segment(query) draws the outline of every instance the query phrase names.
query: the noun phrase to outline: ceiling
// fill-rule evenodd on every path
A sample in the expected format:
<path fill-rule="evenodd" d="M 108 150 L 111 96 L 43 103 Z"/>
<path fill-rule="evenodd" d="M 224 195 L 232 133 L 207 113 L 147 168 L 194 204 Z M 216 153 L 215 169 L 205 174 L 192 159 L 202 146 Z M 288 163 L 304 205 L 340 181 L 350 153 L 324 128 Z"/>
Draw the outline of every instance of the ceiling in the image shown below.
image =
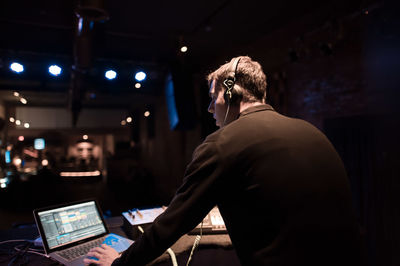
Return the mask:
<path fill-rule="evenodd" d="M 67 105 L 68 91 L 72 86 L 71 77 L 74 65 L 79 63 L 78 40 L 77 33 L 78 21 L 76 13 L 79 4 L 94 2 L 104 2 L 104 9 L 108 16 L 106 20 L 93 23 L 90 29 L 90 39 L 82 39 L 83 52 L 86 56 L 87 70 L 86 75 L 90 77 L 84 92 L 78 95 L 85 105 L 120 106 L 129 105 L 133 98 L 127 95 L 144 95 L 138 101 L 159 92 L 169 66 L 176 61 L 184 62 L 194 71 L 201 73 L 218 65 L 241 52 L 246 47 L 284 26 L 295 21 L 303 16 L 317 12 L 322 8 L 331 9 L 335 6 L 360 6 L 364 1 L 319 1 L 305 0 L 301 1 L 289 0 L 272 1 L 240 0 L 213 0 L 191 1 L 176 0 L 164 1 L 160 0 L 134 1 L 121 0 L 117 1 L 73 0 L 60 1 L 2 0 L 0 5 L 0 98 L 10 104 L 21 105 L 11 93 L 16 90 L 26 95 L 30 105 Z M 142 88 L 136 90 L 131 82 L 132 72 L 138 69 L 145 69 L 149 76 Z M 56 79 L 48 76 L 46 66 L 51 62 L 56 62 L 64 66 L 63 74 Z M 9 72 L 9 62 L 16 59 L 26 63 L 26 70 L 21 76 Z M 116 69 L 120 78 L 113 83 L 106 81 L 102 73 L 109 67 Z M 187 45 L 188 51 L 184 54 L 178 50 L 183 45 Z"/>

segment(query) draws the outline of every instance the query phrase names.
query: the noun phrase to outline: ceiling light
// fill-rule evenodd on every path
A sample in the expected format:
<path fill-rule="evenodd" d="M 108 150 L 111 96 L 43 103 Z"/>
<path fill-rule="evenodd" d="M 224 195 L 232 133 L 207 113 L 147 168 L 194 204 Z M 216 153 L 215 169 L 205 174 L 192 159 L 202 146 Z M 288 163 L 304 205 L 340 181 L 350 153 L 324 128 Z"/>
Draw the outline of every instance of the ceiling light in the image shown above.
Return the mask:
<path fill-rule="evenodd" d="M 139 89 L 141 86 L 141 84 L 140 83 L 136 83 L 135 86 L 135 88 Z"/>
<path fill-rule="evenodd" d="M 131 123 L 132 121 L 132 117 L 127 117 L 126 120 L 126 122 Z"/>
<path fill-rule="evenodd" d="M 138 72 L 135 74 L 135 79 L 140 82 L 141 81 L 145 80 L 146 78 L 146 73 L 142 71 Z"/>
<path fill-rule="evenodd" d="M 150 116 L 150 112 L 149 111 L 145 111 L 144 115 L 145 117 L 149 117 Z"/>
<path fill-rule="evenodd" d="M 30 124 L 28 123 L 24 123 L 24 127 L 27 128 L 31 127 L 30 126 Z"/>
<path fill-rule="evenodd" d="M 126 125 L 126 121 L 124 120 L 122 120 L 121 123 L 122 126 Z"/>
<path fill-rule="evenodd" d="M 23 104 L 27 104 L 27 100 L 24 98 L 20 98 L 20 102 Z"/>
<path fill-rule="evenodd" d="M 105 77 L 110 80 L 112 80 L 116 78 L 117 74 L 116 72 L 112 70 L 109 70 L 105 72 Z"/>
<path fill-rule="evenodd" d="M 23 140 L 24 142 L 24 135 L 23 137 L 22 135 L 18 137 L 18 140 L 22 142 Z"/>
<path fill-rule="evenodd" d="M 187 46 L 182 46 L 180 49 L 180 51 L 184 53 L 187 52 L 188 48 Z"/>
<path fill-rule="evenodd" d="M 21 125 L 21 121 L 19 120 L 15 120 L 15 124 L 17 125 Z"/>
<path fill-rule="evenodd" d="M 20 73 L 24 71 L 24 69 L 23 65 L 20 64 L 16 62 L 15 62 L 11 64 L 10 67 L 11 70 L 17 73 Z"/>
<path fill-rule="evenodd" d="M 20 95 L 18 92 L 14 92 L 13 94 L 16 98 L 17 97 Z"/>
<path fill-rule="evenodd" d="M 49 70 L 48 68 L 50 74 L 54 75 L 52 76 L 57 76 L 61 74 L 62 70 L 58 65 L 53 65 L 49 66 Z"/>
<path fill-rule="evenodd" d="M 88 138 L 88 135 L 85 134 L 85 136 L 84 134 L 82 138 L 85 140 L 89 139 Z"/>
<path fill-rule="evenodd" d="M 9 120 L 12 124 L 13 123 L 15 122 L 15 118 L 14 117 L 10 117 Z"/>

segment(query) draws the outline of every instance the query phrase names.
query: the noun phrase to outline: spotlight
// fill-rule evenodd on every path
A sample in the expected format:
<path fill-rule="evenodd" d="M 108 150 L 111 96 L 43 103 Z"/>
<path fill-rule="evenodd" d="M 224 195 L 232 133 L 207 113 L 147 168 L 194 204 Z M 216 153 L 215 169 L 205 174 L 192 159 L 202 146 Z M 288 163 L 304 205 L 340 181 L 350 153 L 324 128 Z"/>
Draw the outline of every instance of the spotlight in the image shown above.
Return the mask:
<path fill-rule="evenodd" d="M 62 70 L 58 65 L 53 65 L 49 66 L 49 70 L 48 68 L 50 74 L 54 75 L 52 76 L 57 76 L 61 74 Z"/>
<path fill-rule="evenodd" d="M 15 120 L 16 125 L 21 125 L 21 121 L 19 120 Z"/>
<path fill-rule="evenodd" d="M 30 126 L 30 124 L 28 123 L 24 123 L 24 127 L 27 128 L 31 127 Z"/>
<path fill-rule="evenodd" d="M 131 123 L 132 121 L 132 117 L 127 117 L 126 120 L 127 123 Z"/>
<path fill-rule="evenodd" d="M 43 159 L 41 163 L 43 167 L 44 166 L 48 166 L 48 162 L 49 163 L 47 159 Z"/>
<path fill-rule="evenodd" d="M 121 123 L 122 126 L 126 125 L 126 121 L 124 120 L 122 120 Z"/>
<path fill-rule="evenodd" d="M 145 117 L 149 117 L 150 116 L 150 112 L 149 111 L 145 111 L 144 115 Z"/>
<path fill-rule="evenodd" d="M 27 100 L 24 98 L 20 98 L 20 102 L 23 104 L 27 104 Z"/>
<path fill-rule="evenodd" d="M 112 80 L 116 78 L 117 74 L 116 72 L 112 70 L 109 70 L 105 72 L 105 77 L 110 80 Z"/>
<path fill-rule="evenodd" d="M 135 86 L 135 88 L 139 89 L 141 86 L 141 84 L 140 83 L 136 83 Z"/>
<path fill-rule="evenodd" d="M 135 74 L 135 79 L 140 82 L 141 81 L 145 80 L 146 78 L 146 73 L 142 71 L 138 72 Z"/>
<path fill-rule="evenodd" d="M 14 62 L 10 65 L 10 69 L 15 72 L 18 73 L 20 73 L 24 71 L 24 69 L 23 65 L 20 64 L 16 62 Z"/>
<path fill-rule="evenodd" d="M 20 142 L 24 141 L 24 135 L 23 137 L 22 135 L 18 137 L 18 141 L 22 141 Z"/>
<path fill-rule="evenodd" d="M 187 52 L 188 48 L 187 46 L 182 46 L 180 49 L 181 52 L 183 53 Z"/>
<path fill-rule="evenodd" d="M 20 95 L 18 92 L 14 92 L 13 94 L 16 98 L 17 97 Z"/>
<path fill-rule="evenodd" d="M 82 138 L 85 140 L 89 139 L 88 138 L 88 135 L 85 134 L 85 136 L 84 134 Z"/>
<path fill-rule="evenodd" d="M 15 118 L 14 117 L 10 117 L 9 120 L 12 124 L 13 123 L 15 122 Z"/>

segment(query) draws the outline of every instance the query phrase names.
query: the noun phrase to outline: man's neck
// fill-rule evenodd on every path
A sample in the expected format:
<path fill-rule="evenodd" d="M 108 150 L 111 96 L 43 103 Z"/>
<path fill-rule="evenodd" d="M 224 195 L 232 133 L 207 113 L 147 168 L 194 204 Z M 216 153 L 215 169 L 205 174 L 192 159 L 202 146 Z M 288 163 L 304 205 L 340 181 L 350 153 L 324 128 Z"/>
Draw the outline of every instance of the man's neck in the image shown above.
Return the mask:
<path fill-rule="evenodd" d="M 260 105 L 264 104 L 266 103 L 260 102 L 240 102 L 239 113 L 240 113 L 247 109 L 247 108 Z"/>

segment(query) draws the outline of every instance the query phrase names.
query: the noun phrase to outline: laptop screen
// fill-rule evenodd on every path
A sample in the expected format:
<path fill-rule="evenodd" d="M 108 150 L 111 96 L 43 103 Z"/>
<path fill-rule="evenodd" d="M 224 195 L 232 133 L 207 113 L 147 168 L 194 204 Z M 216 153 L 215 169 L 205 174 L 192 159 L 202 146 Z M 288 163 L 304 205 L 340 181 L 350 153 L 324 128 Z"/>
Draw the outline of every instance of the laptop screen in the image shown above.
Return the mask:
<path fill-rule="evenodd" d="M 57 248 L 74 242 L 93 237 L 106 233 L 107 231 L 102 219 L 101 215 L 98 210 L 95 201 L 88 201 L 90 202 L 85 202 L 37 212 L 37 217 L 41 225 L 43 234 L 41 238 L 45 238 L 49 249 Z"/>

